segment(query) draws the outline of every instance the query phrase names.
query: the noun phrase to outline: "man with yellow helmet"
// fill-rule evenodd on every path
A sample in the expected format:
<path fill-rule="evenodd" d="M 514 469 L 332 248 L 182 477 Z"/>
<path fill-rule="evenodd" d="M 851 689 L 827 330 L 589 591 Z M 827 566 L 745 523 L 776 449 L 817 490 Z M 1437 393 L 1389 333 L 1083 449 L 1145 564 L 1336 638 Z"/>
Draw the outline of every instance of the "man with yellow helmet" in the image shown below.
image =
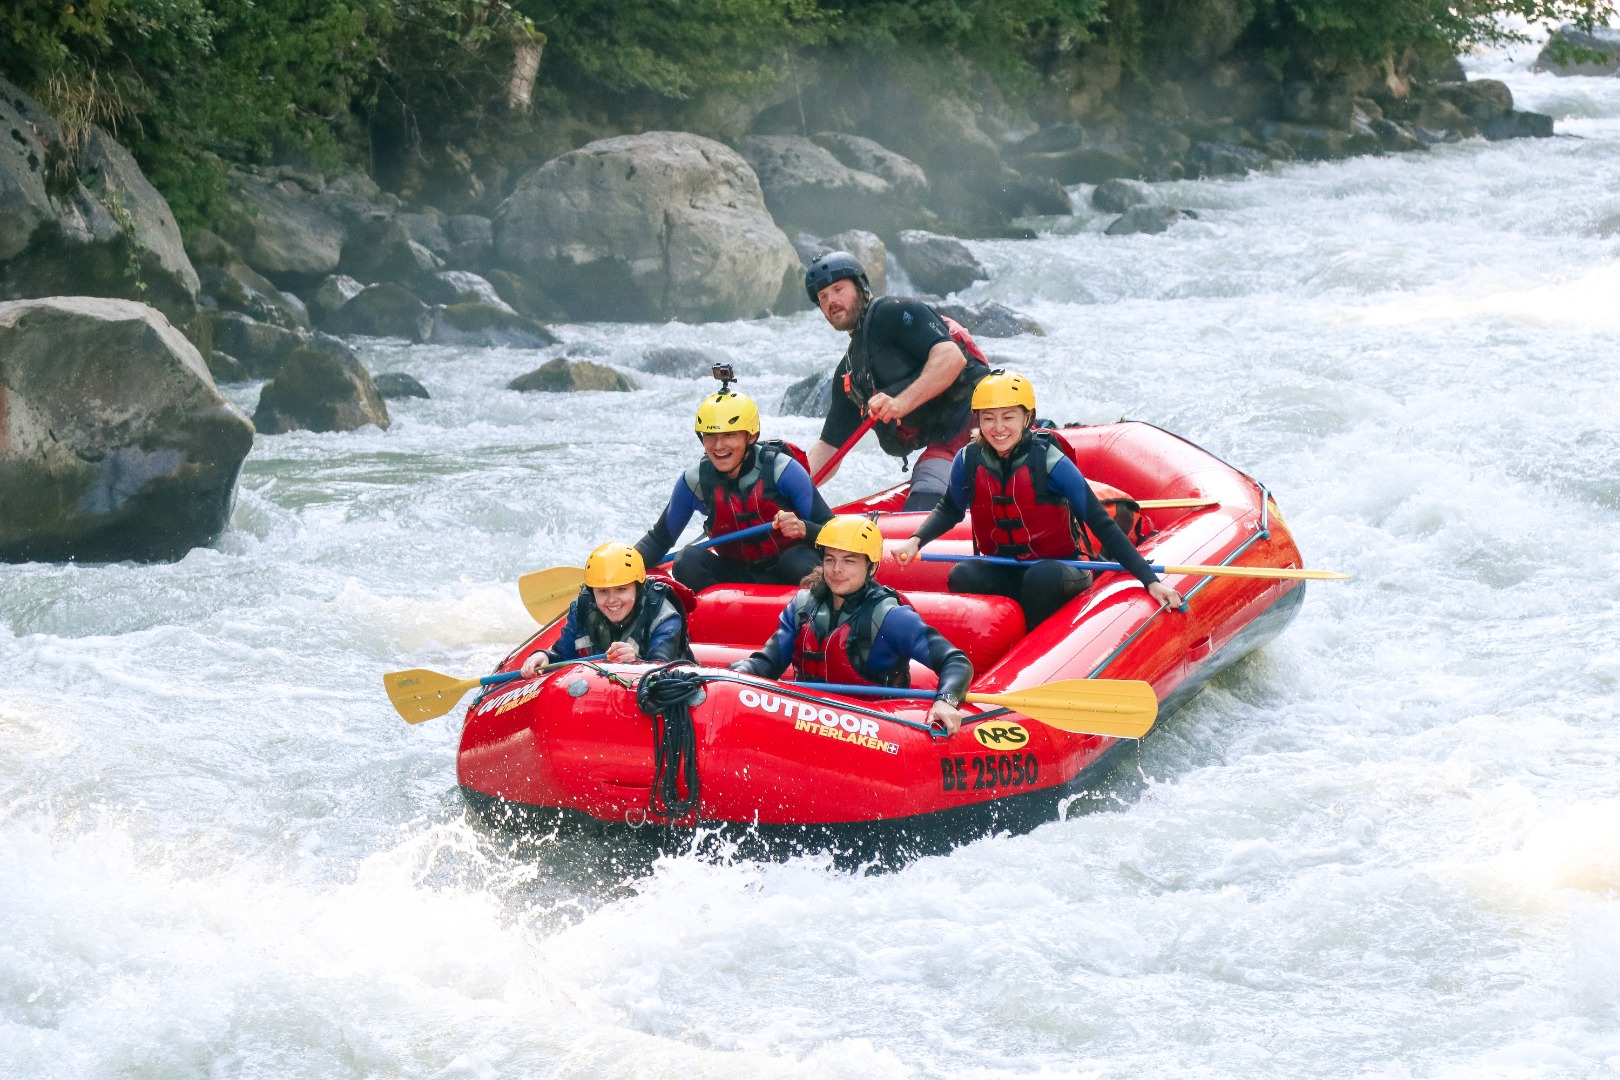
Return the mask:
<path fill-rule="evenodd" d="M 1033 429 L 1036 400 L 1033 385 L 1022 375 L 996 370 L 978 384 L 971 399 L 978 430 L 970 444 L 955 456 L 947 495 L 909 539 L 893 545 L 892 552 L 901 565 L 915 558 L 920 548 L 954 527 L 971 508 L 974 544 L 978 554 L 1016 558 L 1028 566 L 1011 566 L 969 561 L 956 564 L 947 580 L 951 592 L 1007 595 L 1020 601 L 1031 629 L 1091 585 L 1091 573 L 1056 561 L 1081 559 L 1079 525 L 1083 520 L 1111 558 L 1125 566 L 1158 602 L 1179 608 L 1182 599 L 1175 590 L 1163 584 L 1098 500 L 1079 471 L 1049 431 Z"/>
<path fill-rule="evenodd" d="M 561 635 L 550 650 L 537 650 L 524 660 L 521 671 L 528 678 L 543 664 L 605 653 L 609 663 L 664 662 L 679 659 L 691 659 L 684 608 L 667 583 L 648 576 L 640 553 L 630 545 L 615 541 L 600 545 L 588 557 L 584 570 L 584 584 L 570 607 Z"/>
<path fill-rule="evenodd" d="M 765 678 L 778 678 L 791 662 L 800 681 L 909 687 L 909 664 L 913 658 L 938 673 L 939 688 L 928 721 L 954 735 L 963 719 L 959 707 L 974 675 L 970 660 L 925 622 L 893 590 L 873 580 L 882 555 L 882 536 L 870 519 L 856 515 L 841 515 L 823 525 L 815 545 L 821 550 L 821 562 L 781 614 L 777 631 L 761 650 L 731 665 L 732 669 Z"/>
<path fill-rule="evenodd" d="M 655 564 L 665 556 L 695 513 L 703 512 L 708 535 L 717 537 L 769 522 L 775 526 L 765 537 L 720 545 L 713 552 L 701 545 L 685 549 L 674 560 L 673 575 L 694 592 L 720 582 L 795 584 L 814 568 L 817 559 L 809 543 L 820 523 L 833 516 L 803 467 L 783 442 L 760 440 L 759 409 L 749 397 L 727 387 L 701 401 L 693 427 L 704 448 L 704 458 L 679 477 L 663 514 L 636 546 L 646 563 Z"/>

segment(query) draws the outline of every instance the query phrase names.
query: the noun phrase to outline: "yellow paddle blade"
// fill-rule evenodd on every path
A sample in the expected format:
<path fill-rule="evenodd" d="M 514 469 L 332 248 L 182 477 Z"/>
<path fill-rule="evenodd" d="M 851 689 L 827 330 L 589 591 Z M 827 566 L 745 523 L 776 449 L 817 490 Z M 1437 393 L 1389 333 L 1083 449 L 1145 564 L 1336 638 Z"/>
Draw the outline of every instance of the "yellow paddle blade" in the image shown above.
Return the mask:
<path fill-rule="evenodd" d="M 1348 580 L 1352 576 L 1346 573 L 1323 570 L 1233 566 L 1164 565 L 1163 573 L 1297 580 Z"/>
<path fill-rule="evenodd" d="M 542 625 L 548 624 L 564 613 L 583 584 L 584 568 L 564 566 L 525 574 L 518 580 L 520 597 L 532 617 Z"/>
<path fill-rule="evenodd" d="M 412 669 L 384 674 L 385 688 L 391 702 L 402 717 L 409 723 L 414 724 L 443 715 L 451 710 L 468 690 L 480 686 L 480 678 L 458 679 L 426 669 Z"/>
<path fill-rule="evenodd" d="M 1219 500 L 1200 498 L 1186 498 L 1184 499 L 1138 500 L 1138 504 L 1141 509 L 1200 508 L 1216 507 L 1220 505 Z"/>
<path fill-rule="evenodd" d="M 1120 738 L 1140 739 L 1152 728 L 1157 716 L 1158 702 L 1152 687 L 1145 681 L 1084 679 L 1063 681 L 999 694 L 967 694 L 966 701 L 1003 706 L 1038 722 L 1070 732 Z"/>

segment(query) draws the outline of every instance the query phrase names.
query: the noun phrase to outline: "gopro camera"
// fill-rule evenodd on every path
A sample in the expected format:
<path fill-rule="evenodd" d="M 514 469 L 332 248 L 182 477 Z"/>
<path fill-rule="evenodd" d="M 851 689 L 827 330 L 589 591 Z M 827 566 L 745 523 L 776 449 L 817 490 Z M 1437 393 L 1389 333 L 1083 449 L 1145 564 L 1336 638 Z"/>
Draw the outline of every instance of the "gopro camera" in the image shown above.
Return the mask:
<path fill-rule="evenodd" d="M 714 363 L 711 369 L 712 376 L 721 382 L 721 393 L 729 390 L 729 383 L 736 379 L 733 366 L 729 363 Z"/>

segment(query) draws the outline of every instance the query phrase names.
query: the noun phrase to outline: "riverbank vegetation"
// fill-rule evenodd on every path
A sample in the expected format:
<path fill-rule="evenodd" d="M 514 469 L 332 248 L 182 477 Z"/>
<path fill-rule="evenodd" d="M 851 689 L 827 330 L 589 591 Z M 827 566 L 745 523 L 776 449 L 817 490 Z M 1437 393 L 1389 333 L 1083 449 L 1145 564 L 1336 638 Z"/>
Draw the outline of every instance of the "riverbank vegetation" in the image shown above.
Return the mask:
<path fill-rule="evenodd" d="M 328 170 L 346 166 L 369 171 L 392 190 L 429 196 L 444 174 L 463 173 L 473 195 L 514 182 L 534 162 L 603 133 L 660 126 L 725 130 L 725 114 L 764 101 L 802 112 L 806 84 L 836 88 L 843 73 L 877 64 L 969 99 L 989 93 L 1011 102 L 1069 90 L 1094 65 L 1110 68 L 1109 86 L 1142 84 L 1235 54 L 1293 76 L 1312 79 L 1345 68 L 1437 62 L 1466 47 L 1512 37 L 1523 21 L 1592 23 L 1611 14 L 1612 0 L 1158 0 L 682 0 L 85 0 L 14 0 L 0 19 L 0 70 L 62 119 L 69 144 L 96 123 L 115 132 L 168 199 L 184 229 L 220 224 L 228 214 L 226 164 L 278 161 Z"/>

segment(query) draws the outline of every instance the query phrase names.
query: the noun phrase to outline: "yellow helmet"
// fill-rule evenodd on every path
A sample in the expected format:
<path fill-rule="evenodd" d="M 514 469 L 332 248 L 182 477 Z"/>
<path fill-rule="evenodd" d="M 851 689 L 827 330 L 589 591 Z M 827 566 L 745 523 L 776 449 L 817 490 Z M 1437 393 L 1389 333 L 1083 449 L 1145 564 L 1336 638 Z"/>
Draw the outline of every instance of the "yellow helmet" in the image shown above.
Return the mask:
<path fill-rule="evenodd" d="M 600 545 L 587 558 L 584 570 L 584 585 L 593 588 L 610 588 L 646 581 L 647 575 L 643 558 L 636 548 L 623 542 L 613 541 Z"/>
<path fill-rule="evenodd" d="M 972 411 L 1022 406 L 1032 414 L 1036 411 L 1035 391 L 1031 382 L 1019 374 L 997 370 L 992 372 L 980 380 L 974 390 L 970 405 Z"/>
<path fill-rule="evenodd" d="M 816 542 L 817 548 L 830 547 L 865 555 L 874 565 L 882 560 L 882 536 L 876 525 L 868 518 L 858 515 L 840 515 L 832 518 L 822 526 Z"/>
<path fill-rule="evenodd" d="M 705 398 L 698 407 L 694 428 L 698 435 L 742 431 L 757 436 L 760 431 L 759 410 L 754 401 L 746 395 L 735 391 L 725 390 Z"/>

